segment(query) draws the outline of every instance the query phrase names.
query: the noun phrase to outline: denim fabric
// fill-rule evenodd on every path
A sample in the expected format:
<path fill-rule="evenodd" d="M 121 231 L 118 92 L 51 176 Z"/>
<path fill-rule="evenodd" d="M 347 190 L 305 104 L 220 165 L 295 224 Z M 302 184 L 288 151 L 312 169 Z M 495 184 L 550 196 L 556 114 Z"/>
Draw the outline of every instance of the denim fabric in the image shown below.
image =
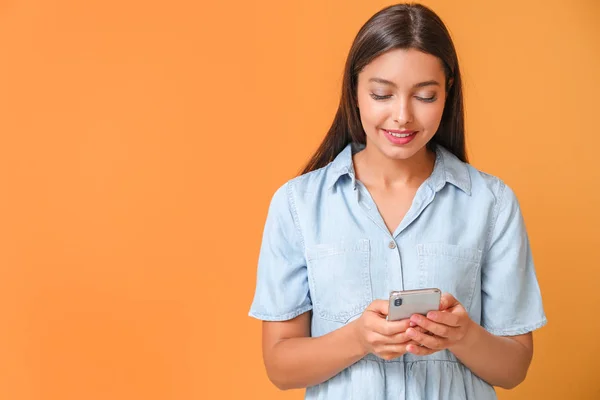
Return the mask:
<path fill-rule="evenodd" d="M 410 209 L 394 233 L 390 234 L 367 189 L 355 178 L 352 155 L 363 146 L 348 145 L 330 165 L 288 181 L 277 190 L 270 204 L 260 252 L 255 295 L 249 315 L 262 320 L 275 321 L 289 320 L 312 309 L 311 336 L 322 336 L 357 318 L 374 299 L 388 299 L 390 291 L 435 287 L 452 294 L 463 304 L 472 319 L 493 334 L 506 336 L 523 334 L 544 326 L 546 321 L 527 234 L 518 202 L 512 190 L 498 178 L 484 173 L 461 161 L 441 146 L 437 146 L 433 173 L 418 189 Z M 307 388 L 306 399 L 402 399 L 407 400 L 430 399 L 497 399 L 493 387 L 475 375 L 450 352 L 446 350 L 427 356 L 405 355 L 389 362 L 370 354 L 322 384 Z"/>

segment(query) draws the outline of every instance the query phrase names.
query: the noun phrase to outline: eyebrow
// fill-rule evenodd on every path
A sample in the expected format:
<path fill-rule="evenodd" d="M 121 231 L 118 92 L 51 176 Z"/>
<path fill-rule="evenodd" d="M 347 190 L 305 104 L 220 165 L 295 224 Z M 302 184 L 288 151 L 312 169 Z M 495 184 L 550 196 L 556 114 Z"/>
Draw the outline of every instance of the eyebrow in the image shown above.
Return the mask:
<path fill-rule="evenodd" d="M 387 85 L 389 86 L 398 87 L 395 83 L 388 80 L 381 78 L 376 77 L 369 79 L 369 82 L 374 82 Z M 420 88 L 433 85 L 440 86 L 439 82 L 438 82 L 434 80 L 428 80 L 430 81 L 426 81 L 418 83 L 413 86 L 413 88 Z"/>

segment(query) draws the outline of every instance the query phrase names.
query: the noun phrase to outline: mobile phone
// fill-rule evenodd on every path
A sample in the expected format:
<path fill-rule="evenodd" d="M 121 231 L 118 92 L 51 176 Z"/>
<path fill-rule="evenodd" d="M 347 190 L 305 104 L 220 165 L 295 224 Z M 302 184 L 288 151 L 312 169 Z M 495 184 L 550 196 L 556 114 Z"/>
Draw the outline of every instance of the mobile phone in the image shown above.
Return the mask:
<path fill-rule="evenodd" d="M 411 315 L 416 314 L 426 315 L 430 311 L 435 311 L 439 310 L 441 295 L 440 289 L 434 288 L 400 291 L 391 291 L 389 299 L 389 310 L 387 318 L 390 321 L 405 319 L 410 318 Z"/>

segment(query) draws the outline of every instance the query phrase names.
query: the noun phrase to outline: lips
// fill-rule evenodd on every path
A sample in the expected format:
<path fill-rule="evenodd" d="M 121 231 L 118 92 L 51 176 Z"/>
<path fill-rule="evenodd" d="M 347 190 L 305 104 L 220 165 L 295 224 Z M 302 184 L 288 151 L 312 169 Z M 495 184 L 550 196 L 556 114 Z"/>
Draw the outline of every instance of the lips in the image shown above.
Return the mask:
<path fill-rule="evenodd" d="M 418 131 L 406 130 L 384 130 L 385 136 L 389 141 L 391 143 L 396 146 L 400 145 L 405 145 L 411 142 L 415 138 Z"/>

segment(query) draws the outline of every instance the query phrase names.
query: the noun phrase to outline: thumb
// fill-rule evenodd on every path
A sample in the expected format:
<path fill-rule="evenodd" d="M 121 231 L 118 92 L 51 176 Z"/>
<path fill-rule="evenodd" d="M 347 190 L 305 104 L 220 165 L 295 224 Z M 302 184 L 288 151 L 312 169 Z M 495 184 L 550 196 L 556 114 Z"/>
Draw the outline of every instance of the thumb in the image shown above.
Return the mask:
<path fill-rule="evenodd" d="M 459 303 L 457 299 L 455 297 L 448 293 L 443 293 L 441 297 L 440 304 L 440 310 L 445 310 L 453 307 Z"/>
<path fill-rule="evenodd" d="M 389 311 L 389 302 L 385 300 L 374 300 L 367 308 L 367 310 L 372 311 L 384 316 L 387 316 Z"/>

